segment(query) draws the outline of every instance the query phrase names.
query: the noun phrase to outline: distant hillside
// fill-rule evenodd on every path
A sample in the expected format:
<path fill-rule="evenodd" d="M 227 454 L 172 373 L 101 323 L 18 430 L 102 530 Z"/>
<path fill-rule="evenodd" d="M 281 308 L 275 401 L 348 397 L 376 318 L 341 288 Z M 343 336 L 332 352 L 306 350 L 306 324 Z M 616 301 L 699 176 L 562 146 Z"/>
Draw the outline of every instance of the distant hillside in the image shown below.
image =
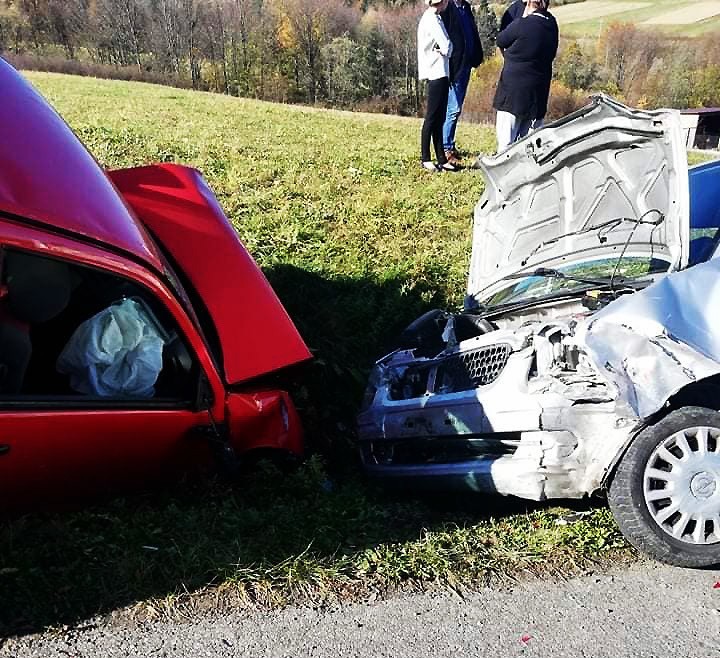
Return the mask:
<path fill-rule="evenodd" d="M 607 24 L 618 21 L 632 23 L 641 28 L 645 28 L 678 36 L 690 37 L 703 35 L 716 30 L 720 30 L 720 0 L 586 0 L 582 2 L 552 7 L 551 1 L 551 10 L 558 20 L 563 35 L 571 37 L 597 37 Z"/>

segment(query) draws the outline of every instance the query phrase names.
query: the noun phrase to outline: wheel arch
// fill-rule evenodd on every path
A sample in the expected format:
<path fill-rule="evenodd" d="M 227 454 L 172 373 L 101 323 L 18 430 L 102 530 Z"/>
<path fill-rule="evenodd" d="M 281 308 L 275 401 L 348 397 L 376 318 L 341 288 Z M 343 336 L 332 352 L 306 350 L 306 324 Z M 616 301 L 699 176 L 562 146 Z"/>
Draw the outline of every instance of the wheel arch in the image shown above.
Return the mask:
<path fill-rule="evenodd" d="M 645 429 L 655 424 L 673 411 L 686 407 L 702 407 L 720 412 L 720 375 L 713 375 L 708 377 L 688 384 L 670 396 L 656 413 L 646 419 L 642 420 L 635 425 L 629 433 L 627 439 L 613 457 L 609 464 L 601 481 L 600 490 L 606 491 L 617 469 L 618 465 L 637 436 Z"/>

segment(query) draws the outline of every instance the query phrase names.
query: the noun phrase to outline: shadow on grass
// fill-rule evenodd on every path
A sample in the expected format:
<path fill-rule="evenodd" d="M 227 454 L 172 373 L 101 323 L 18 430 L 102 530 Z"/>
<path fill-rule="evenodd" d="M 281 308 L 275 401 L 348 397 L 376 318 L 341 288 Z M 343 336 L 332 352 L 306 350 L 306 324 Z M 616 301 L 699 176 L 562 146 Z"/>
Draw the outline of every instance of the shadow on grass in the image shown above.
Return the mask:
<path fill-rule="evenodd" d="M 371 277 L 328 277 L 288 265 L 278 265 L 264 272 L 316 358 L 295 375 L 296 385 L 290 389 L 304 421 L 310 450 L 325 454 L 334 470 L 354 463 L 355 451 L 353 436 L 354 419 L 360 405 L 370 369 L 376 359 L 394 348 L 394 342 L 406 326 L 429 309 L 448 307 L 449 301 L 437 291 L 446 289 L 447 282 L 442 281 L 443 273 L 430 271 L 417 275 L 415 282 L 399 276 L 379 281 Z"/>
<path fill-rule="evenodd" d="M 438 578 L 454 565 L 441 550 L 422 543 L 426 533 L 486 525 L 474 540 L 479 548 L 503 541 L 502 533 L 518 534 L 512 541 L 522 543 L 526 529 L 535 527 L 526 516 L 547 508 L 525 502 L 472 495 L 422 496 L 381 493 L 365 484 L 357 473 L 352 426 L 369 366 L 405 325 L 433 305 L 444 302 L 398 279 L 378 283 L 366 279 L 329 280 L 292 267 L 278 267 L 267 274 L 317 358 L 294 387 L 315 456 L 294 473 L 284 475 L 269 466 L 248 474 L 232 485 L 220 481 L 187 483 L 154 493 L 119 499 L 74 512 L 32 514 L 0 524 L 0 634 L 24 634 L 74 622 L 152 598 L 161 599 L 230 582 L 252 599 L 271 603 L 275 592 L 284 600 L 293 600 L 293 592 L 370 578 L 381 572 L 386 582 Z M 508 526 L 493 525 L 489 517 L 507 519 Z"/>

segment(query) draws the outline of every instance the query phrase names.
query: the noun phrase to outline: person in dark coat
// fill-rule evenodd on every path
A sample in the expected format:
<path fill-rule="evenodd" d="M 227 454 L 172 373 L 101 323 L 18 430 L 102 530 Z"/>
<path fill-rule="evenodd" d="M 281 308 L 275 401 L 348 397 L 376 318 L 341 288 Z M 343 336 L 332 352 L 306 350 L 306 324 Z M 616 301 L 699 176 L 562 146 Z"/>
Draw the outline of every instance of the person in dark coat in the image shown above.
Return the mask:
<path fill-rule="evenodd" d="M 522 17 L 513 19 L 497 36 L 497 46 L 503 51 L 504 63 L 492 106 L 497 110 L 496 127 L 498 152 L 502 151 L 515 141 L 527 135 L 531 130 L 541 127 L 547 108 L 552 72 L 552 63 L 556 55 L 558 46 L 558 28 L 556 20 L 548 11 L 548 0 L 527 0 Z"/>
<path fill-rule="evenodd" d="M 450 83 L 445 121 L 443 127 L 443 142 L 445 155 L 449 162 L 458 164 L 460 157 L 455 145 L 455 133 L 469 83 L 472 68 L 479 66 L 483 60 L 483 51 L 474 15 L 468 0 L 449 0 L 447 7 L 441 14 L 442 19 L 453 47 L 449 63 L 449 79 Z"/>

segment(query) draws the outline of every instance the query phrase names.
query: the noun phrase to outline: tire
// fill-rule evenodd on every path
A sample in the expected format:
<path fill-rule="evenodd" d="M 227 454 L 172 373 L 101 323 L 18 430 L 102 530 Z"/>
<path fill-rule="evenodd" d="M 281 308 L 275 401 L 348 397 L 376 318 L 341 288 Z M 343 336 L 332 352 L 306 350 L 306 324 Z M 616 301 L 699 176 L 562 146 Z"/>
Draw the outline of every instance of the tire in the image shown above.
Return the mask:
<path fill-rule="evenodd" d="M 686 567 L 706 567 L 720 564 L 720 412 L 702 407 L 683 407 L 672 412 L 644 430 L 636 437 L 621 460 L 611 481 L 608 494 L 609 506 L 624 536 L 639 550 L 664 563 Z"/>

